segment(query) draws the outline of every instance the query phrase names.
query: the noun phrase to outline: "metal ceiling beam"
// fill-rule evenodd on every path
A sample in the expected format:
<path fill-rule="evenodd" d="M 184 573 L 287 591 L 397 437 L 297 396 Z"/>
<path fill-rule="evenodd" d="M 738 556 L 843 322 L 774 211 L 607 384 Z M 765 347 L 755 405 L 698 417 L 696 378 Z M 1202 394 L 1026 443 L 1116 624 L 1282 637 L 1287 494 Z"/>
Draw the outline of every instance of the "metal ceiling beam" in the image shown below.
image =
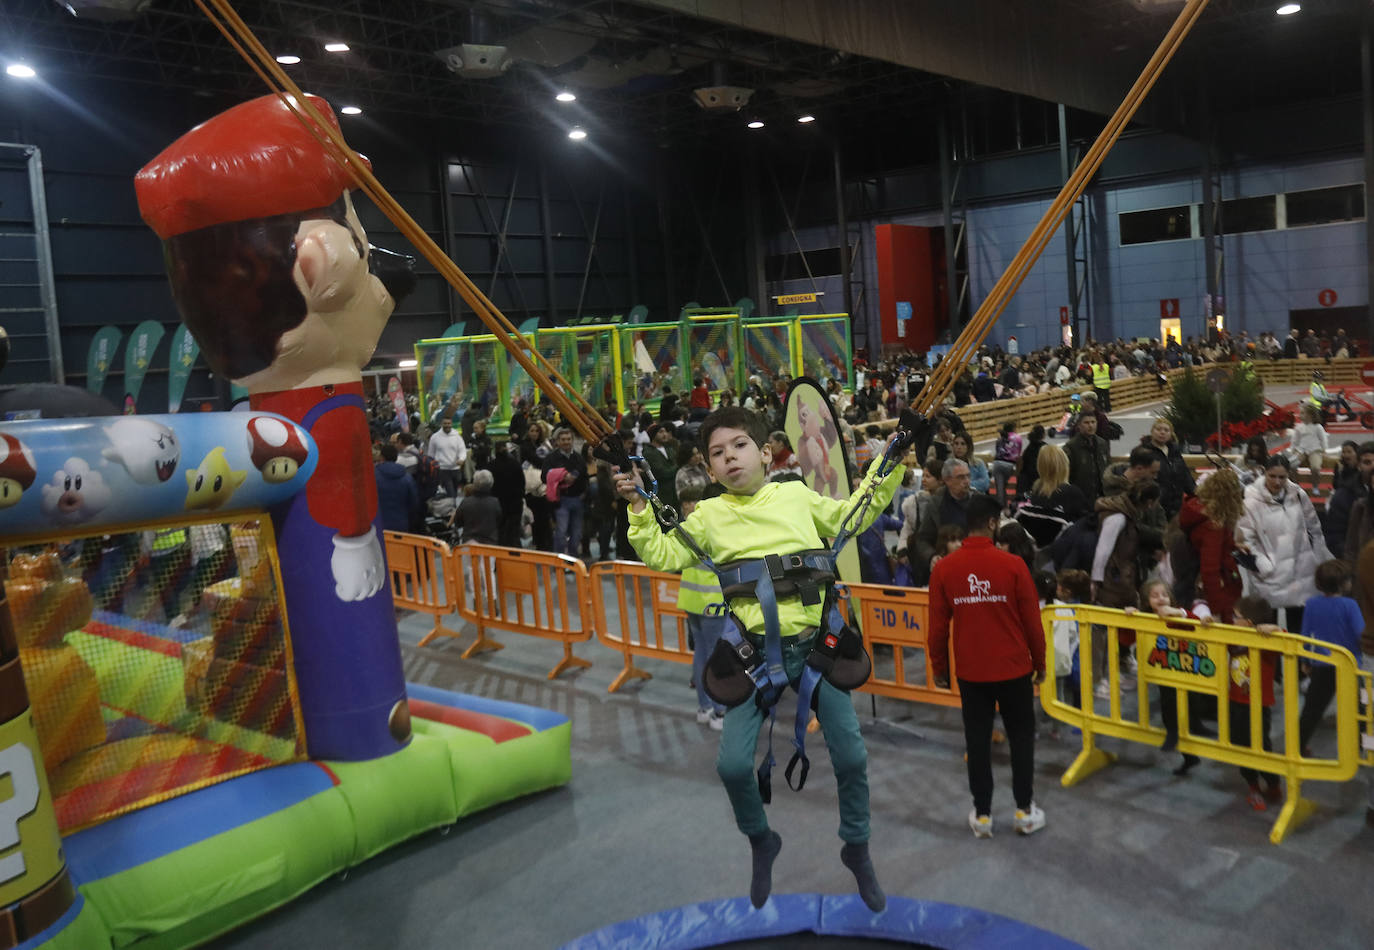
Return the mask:
<path fill-rule="evenodd" d="M 686 15 L 863 56 L 1103 114 L 1112 113 L 1142 65 L 1131 56 L 1117 56 L 1102 48 L 1100 37 L 1089 23 L 1059 0 L 963 0 L 957 3 L 941 0 L 771 0 L 632 0 L 636 5 Z"/>

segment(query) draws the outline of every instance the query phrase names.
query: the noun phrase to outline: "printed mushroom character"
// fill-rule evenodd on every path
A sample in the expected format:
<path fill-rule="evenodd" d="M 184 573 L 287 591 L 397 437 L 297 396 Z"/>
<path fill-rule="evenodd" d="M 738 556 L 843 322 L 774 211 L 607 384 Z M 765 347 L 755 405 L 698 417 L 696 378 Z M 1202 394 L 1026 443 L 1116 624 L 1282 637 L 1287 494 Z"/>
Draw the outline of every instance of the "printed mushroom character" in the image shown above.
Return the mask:
<path fill-rule="evenodd" d="M 274 484 L 285 483 L 295 476 L 308 457 L 309 452 L 298 427 L 267 416 L 251 418 L 247 428 L 251 462 L 261 473 L 264 481 Z"/>
<path fill-rule="evenodd" d="M 5 433 L 0 433 L 0 496 L 0 509 L 12 506 L 18 502 L 23 492 L 31 486 L 36 478 L 36 468 L 32 452 L 17 439 Z"/>

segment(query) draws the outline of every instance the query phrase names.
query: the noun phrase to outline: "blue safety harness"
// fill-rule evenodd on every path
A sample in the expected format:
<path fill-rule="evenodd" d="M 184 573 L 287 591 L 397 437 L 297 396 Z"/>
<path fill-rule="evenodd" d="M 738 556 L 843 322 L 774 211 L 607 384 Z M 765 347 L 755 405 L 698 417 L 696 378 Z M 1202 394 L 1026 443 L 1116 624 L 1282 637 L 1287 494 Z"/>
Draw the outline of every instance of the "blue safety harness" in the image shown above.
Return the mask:
<path fill-rule="evenodd" d="M 754 684 L 754 699 L 769 719 L 768 747 L 757 774 L 762 801 L 771 801 L 771 772 L 775 762 L 772 749 L 773 728 L 776 722 L 776 705 L 790 684 L 783 661 L 777 598 L 798 593 L 804 605 L 823 604 L 821 626 L 797 687 L 798 698 L 793 737 L 794 753 L 784 773 L 789 787 L 799 792 L 804 786 L 811 765 L 805 753 L 805 738 L 811 709 L 819 683 L 831 670 L 841 637 L 852 636 L 840 608 L 845 586 L 838 582 L 837 558 L 856 533 L 872 503 L 874 492 L 894 467 L 903 451 L 900 440 L 888 446 L 866 488 L 846 516 L 830 547 L 716 565 L 695 540 L 683 529 L 674 510 L 657 499 L 657 481 L 648 473 L 649 487 L 638 491 L 650 504 L 661 527 L 675 533 L 706 568 L 716 575 L 726 602 L 711 606 L 710 614 L 728 619 L 721 637 L 735 653 Z M 729 597 L 751 596 L 757 600 L 764 616 L 765 631 L 762 658 L 728 605 Z M 795 784 L 792 777 L 798 765 L 802 768 Z M 632 456 L 629 461 L 645 463 L 641 456 Z"/>

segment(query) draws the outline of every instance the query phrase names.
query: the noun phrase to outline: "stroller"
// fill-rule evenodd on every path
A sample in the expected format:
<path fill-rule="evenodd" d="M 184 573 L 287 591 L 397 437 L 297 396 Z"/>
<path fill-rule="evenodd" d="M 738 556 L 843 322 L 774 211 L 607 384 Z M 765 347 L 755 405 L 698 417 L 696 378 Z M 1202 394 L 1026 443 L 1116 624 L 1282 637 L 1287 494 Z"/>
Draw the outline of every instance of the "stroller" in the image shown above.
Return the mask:
<path fill-rule="evenodd" d="M 450 523 L 450 519 L 457 507 L 459 501 L 447 494 L 441 486 L 425 504 L 424 533 L 443 541 L 451 546 L 457 543 L 459 530 Z"/>

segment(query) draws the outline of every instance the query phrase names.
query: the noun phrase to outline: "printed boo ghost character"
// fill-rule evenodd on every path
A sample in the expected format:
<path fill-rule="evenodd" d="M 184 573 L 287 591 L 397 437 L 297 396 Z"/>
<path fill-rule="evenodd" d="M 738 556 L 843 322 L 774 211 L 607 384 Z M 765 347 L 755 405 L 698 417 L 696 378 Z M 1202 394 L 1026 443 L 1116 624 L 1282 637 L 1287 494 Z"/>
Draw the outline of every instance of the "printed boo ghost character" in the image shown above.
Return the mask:
<path fill-rule="evenodd" d="M 266 482 L 276 484 L 287 482 L 296 475 L 309 453 L 298 427 L 270 417 L 261 416 L 250 419 L 247 427 L 248 439 L 251 462 L 259 471 Z"/>
<path fill-rule="evenodd" d="M 36 478 L 36 465 L 32 452 L 20 440 L 6 433 L 0 433 L 0 508 L 7 508 L 17 504 L 23 493 L 32 485 Z"/>
<path fill-rule="evenodd" d="M 120 463 L 132 479 L 141 484 L 154 485 L 169 482 L 180 460 L 180 445 L 173 430 L 164 424 L 148 419 L 128 418 L 116 421 L 105 432 L 112 445 L 103 451 L 104 458 Z"/>

